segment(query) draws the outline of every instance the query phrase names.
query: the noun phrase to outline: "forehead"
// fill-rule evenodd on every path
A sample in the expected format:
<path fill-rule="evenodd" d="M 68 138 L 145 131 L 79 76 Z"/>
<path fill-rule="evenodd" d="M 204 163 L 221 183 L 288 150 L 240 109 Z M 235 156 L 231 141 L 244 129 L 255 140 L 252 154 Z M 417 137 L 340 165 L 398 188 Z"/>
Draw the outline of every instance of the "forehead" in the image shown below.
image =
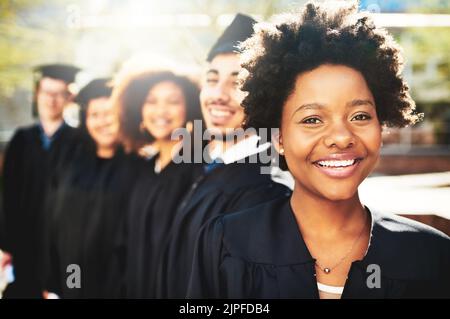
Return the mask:
<path fill-rule="evenodd" d="M 171 81 L 163 81 L 154 85 L 149 91 L 148 95 L 155 95 L 178 94 L 182 94 L 182 90 L 180 86 L 177 84 Z"/>
<path fill-rule="evenodd" d="M 66 90 L 68 86 L 67 83 L 62 80 L 48 77 L 44 77 L 40 80 L 39 85 L 39 87 L 42 88 L 53 90 Z"/>
<path fill-rule="evenodd" d="M 363 75 L 355 69 L 342 65 L 322 65 L 317 68 L 307 72 L 301 73 L 297 77 L 293 94 L 297 99 L 306 102 L 314 102 L 327 104 L 347 100 L 358 98 L 373 99 L 372 94 L 367 84 Z"/>
<path fill-rule="evenodd" d="M 92 112 L 95 111 L 110 111 L 114 110 L 114 106 L 109 97 L 99 97 L 97 98 L 91 99 L 88 104 L 88 111 Z"/>
<path fill-rule="evenodd" d="M 220 54 L 214 57 L 214 58 L 207 67 L 206 71 L 207 73 L 212 71 L 217 72 L 219 75 L 228 76 L 240 71 L 240 66 L 239 55 L 235 53 L 227 53 L 225 54 Z"/>

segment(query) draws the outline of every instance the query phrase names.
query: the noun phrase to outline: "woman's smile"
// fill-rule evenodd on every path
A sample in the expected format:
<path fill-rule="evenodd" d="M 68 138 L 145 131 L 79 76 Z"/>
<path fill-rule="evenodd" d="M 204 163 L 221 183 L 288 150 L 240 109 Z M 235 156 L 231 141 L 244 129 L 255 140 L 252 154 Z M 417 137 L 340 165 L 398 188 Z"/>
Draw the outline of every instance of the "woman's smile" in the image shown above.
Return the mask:
<path fill-rule="evenodd" d="M 336 154 L 332 154 L 328 156 L 322 158 L 313 162 L 313 165 L 319 169 L 319 171 L 328 176 L 334 178 L 346 178 L 352 176 L 358 167 L 361 162 L 364 158 L 363 156 L 359 156 L 354 153 L 340 153 Z"/>

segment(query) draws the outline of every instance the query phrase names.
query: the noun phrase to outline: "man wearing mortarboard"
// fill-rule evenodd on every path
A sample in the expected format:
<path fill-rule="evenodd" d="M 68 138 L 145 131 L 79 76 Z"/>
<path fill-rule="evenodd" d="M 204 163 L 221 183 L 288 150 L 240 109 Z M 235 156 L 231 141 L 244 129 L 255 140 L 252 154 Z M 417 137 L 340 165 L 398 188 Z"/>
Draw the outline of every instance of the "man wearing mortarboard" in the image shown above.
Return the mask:
<path fill-rule="evenodd" d="M 4 228 L 5 232 L 4 241 L 0 247 L 12 255 L 15 278 L 15 282 L 10 285 L 5 293 L 5 297 L 16 298 L 38 298 L 42 297 L 41 263 L 42 225 L 44 217 L 43 209 L 46 198 L 46 186 L 52 172 L 63 158 L 67 161 L 73 148 L 80 144 L 77 130 L 68 126 L 64 121 L 63 116 L 64 107 L 71 102 L 73 96 L 69 89 L 80 69 L 71 65 L 57 64 L 39 66 L 34 69 L 35 89 L 33 101 L 33 112 L 38 115 L 38 123 L 31 126 L 18 129 L 9 143 L 6 150 L 3 175 L 4 179 L 3 191 L 4 205 Z"/>

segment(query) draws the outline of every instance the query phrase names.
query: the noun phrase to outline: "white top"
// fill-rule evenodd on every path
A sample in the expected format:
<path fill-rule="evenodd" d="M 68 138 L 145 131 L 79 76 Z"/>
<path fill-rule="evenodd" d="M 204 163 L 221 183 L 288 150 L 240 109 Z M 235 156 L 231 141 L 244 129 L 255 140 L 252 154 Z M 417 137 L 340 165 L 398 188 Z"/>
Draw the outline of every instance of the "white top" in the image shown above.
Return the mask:
<path fill-rule="evenodd" d="M 317 281 L 317 285 L 319 290 L 324 292 L 333 294 L 342 295 L 344 288 L 344 287 L 333 286 L 322 284 L 318 282 Z"/>

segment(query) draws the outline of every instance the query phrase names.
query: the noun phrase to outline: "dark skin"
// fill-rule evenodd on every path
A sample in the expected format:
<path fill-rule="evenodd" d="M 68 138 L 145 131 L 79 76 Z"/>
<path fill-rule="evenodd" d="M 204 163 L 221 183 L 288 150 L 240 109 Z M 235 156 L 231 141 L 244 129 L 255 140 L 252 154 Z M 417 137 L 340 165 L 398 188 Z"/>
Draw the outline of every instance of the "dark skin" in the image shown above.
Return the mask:
<path fill-rule="evenodd" d="M 300 231 L 311 254 L 321 267 L 316 266 L 317 282 L 333 286 L 344 286 L 352 262 L 362 259 L 368 247 L 371 221 L 358 196 L 358 186 L 370 173 L 378 161 L 381 144 L 381 126 L 377 116 L 374 98 L 362 74 L 356 70 L 345 66 L 325 64 L 313 70 L 298 75 L 294 90 L 284 104 L 278 150 L 285 156 L 289 169 L 295 180 L 295 185 L 291 203 Z M 331 272 L 327 274 L 320 268 L 331 267 Z"/>

